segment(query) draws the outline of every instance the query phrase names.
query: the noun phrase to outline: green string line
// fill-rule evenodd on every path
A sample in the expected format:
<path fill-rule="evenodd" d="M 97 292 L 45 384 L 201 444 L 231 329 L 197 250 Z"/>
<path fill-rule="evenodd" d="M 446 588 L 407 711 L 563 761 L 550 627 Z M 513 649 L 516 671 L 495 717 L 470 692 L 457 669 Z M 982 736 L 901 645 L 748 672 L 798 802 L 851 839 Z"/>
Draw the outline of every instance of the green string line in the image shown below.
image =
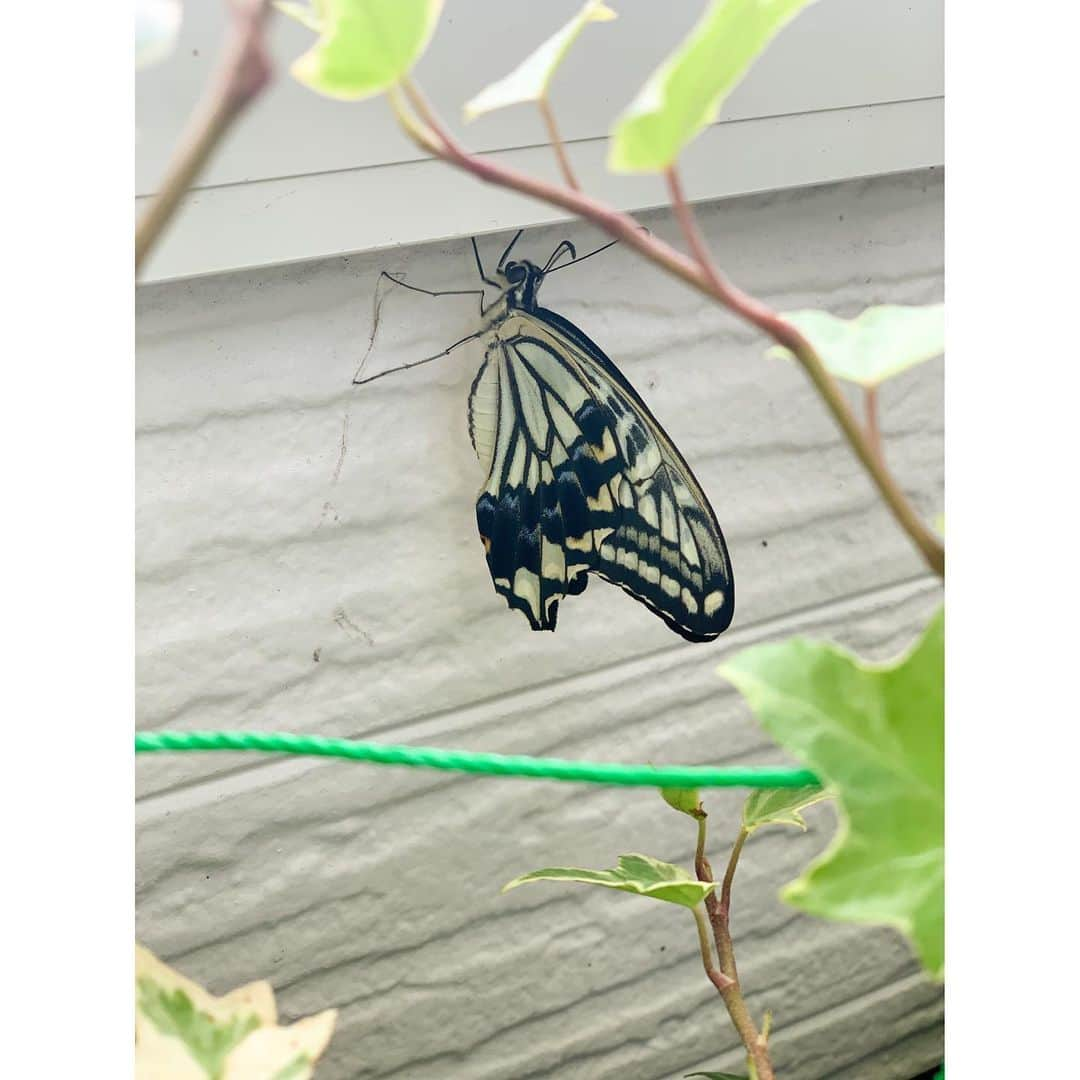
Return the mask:
<path fill-rule="evenodd" d="M 135 733 L 135 753 L 175 751 L 254 751 L 335 757 L 374 763 L 461 771 L 489 775 L 526 777 L 614 785 L 688 788 L 707 787 L 739 787 L 762 788 L 800 787 L 819 783 L 815 775 L 807 769 L 766 766 L 731 767 L 673 766 L 659 767 L 637 764 L 596 763 L 549 758 L 448 750 L 430 747 L 379 744 L 353 740 L 275 732 L 233 731 L 160 732 Z"/>

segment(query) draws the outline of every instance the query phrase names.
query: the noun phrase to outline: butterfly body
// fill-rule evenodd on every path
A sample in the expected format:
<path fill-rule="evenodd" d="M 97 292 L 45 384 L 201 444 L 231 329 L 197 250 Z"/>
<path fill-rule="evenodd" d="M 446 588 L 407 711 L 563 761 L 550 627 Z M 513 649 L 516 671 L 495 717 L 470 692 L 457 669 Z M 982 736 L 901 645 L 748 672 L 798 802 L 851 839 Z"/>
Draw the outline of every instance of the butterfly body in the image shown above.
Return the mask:
<path fill-rule="evenodd" d="M 568 319 L 539 305 L 536 296 L 546 271 L 524 260 L 499 265 L 506 289 L 491 310 L 483 337 L 485 356 L 469 394 L 469 434 L 486 476 L 476 505 L 477 522 L 495 589 L 538 630 L 555 630 L 560 600 L 583 591 L 592 572 L 629 592 L 684 637 L 693 641 L 710 641 L 730 625 L 734 609 L 734 584 L 727 550 L 716 517 L 693 473 L 635 390 L 602 350 Z"/>

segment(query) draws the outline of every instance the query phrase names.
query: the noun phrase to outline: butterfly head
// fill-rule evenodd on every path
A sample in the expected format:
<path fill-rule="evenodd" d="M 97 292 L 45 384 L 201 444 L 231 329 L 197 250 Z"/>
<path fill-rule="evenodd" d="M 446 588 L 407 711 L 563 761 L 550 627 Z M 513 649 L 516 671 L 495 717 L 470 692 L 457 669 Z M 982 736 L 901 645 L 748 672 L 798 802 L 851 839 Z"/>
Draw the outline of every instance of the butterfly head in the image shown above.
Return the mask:
<path fill-rule="evenodd" d="M 507 284 L 507 296 L 510 306 L 528 310 L 536 306 L 536 296 L 546 271 L 528 260 L 511 260 L 504 265 L 500 271 Z"/>

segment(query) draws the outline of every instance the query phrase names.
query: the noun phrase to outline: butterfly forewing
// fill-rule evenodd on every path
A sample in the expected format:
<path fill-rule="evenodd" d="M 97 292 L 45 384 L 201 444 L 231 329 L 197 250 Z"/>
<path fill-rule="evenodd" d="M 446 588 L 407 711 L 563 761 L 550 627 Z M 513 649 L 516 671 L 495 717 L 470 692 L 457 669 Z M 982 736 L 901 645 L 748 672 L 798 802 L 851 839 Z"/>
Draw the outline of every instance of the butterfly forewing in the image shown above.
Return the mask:
<path fill-rule="evenodd" d="M 524 611 L 534 629 L 554 629 L 561 598 L 583 590 L 592 571 L 627 590 L 690 640 L 710 640 L 731 622 L 734 602 L 732 574 L 723 538 L 709 503 L 685 461 L 626 379 L 594 343 L 563 317 L 539 308 L 531 311 L 515 310 L 491 328 L 483 365 L 469 394 L 470 437 L 487 475 L 477 503 L 477 520 L 496 590 L 514 607 Z"/>

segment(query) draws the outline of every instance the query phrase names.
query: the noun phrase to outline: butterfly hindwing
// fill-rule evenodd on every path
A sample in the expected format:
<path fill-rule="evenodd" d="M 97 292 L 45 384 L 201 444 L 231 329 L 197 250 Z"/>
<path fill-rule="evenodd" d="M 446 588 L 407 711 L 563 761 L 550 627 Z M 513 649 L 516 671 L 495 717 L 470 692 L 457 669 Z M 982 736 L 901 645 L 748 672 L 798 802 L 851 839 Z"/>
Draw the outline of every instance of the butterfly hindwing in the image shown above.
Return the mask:
<path fill-rule="evenodd" d="M 540 308 L 529 312 L 517 311 L 493 329 L 482 366 L 469 395 L 469 425 L 473 445 L 488 474 L 477 503 L 477 520 L 494 586 L 510 606 L 523 611 L 534 629 L 554 629 L 561 598 L 583 591 L 591 571 L 627 590 L 689 640 L 710 640 L 731 621 L 734 600 L 730 564 L 716 518 L 692 472 L 630 384 L 600 350 L 566 319 Z"/>
<path fill-rule="evenodd" d="M 554 629 L 560 599 L 583 590 L 593 565 L 594 529 L 601 527 L 595 500 L 618 466 L 613 460 L 605 470 L 598 461 L 582 429 L 594 430 L 603 418 L 585 390 L 555 356 L 542 353 L 526 361 L 517 343 L 497 338 L 489 345 L 485 362 L 474 383 L 469 403 L 470 431 L 477 454 L 490 471 L 477 503 L 477 520 L 494 586 L 512 607 L 524 611 L 534 629 Z"/>

